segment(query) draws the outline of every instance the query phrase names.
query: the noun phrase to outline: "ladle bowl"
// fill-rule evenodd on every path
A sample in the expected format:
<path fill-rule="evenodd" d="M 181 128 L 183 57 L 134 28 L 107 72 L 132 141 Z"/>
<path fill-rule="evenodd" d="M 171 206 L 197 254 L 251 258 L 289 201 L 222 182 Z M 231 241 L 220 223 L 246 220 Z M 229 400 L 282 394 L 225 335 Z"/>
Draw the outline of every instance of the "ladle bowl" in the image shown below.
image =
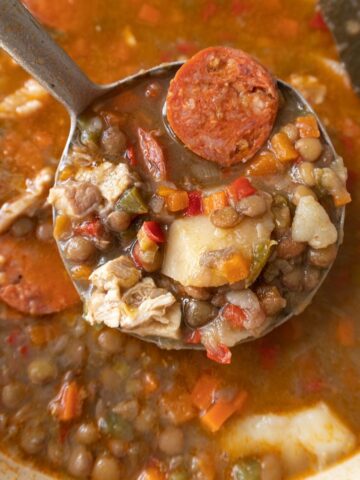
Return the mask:
<path fill-rule="evenodd" d="M 104 96 L 108 96 L 120 89 L 123 91 L 140 79 L 155 78 L 167 71 L 174 73 L 185 62 L 173 62 L 159 65 L 147 70 L 142 70 L 135 74 L 106 85 L 99 85 L 92 82 L 88 78 L 65 52 L 62 48 L 58 46 L 21 3 L 17 0 L 2 0 L 0 7 L 0 46 L 5 50 L 26 70 L 54 97 L 66 107 L 71 121 L 69 134 L 65 148 L 58 166 L 58 171 L 62 170 L 76 127 L 78 117 L 94 102 Z M 318 117 L 309 104 L 299 92 L 287 83 L 277 79 L 279 89 L 285 102 L 291 102 L 295 110 L 301 110 L 314 115 L 318 122 L 323 140 L 335 159 L 337 154 L 326 130 Z M 331 264 L 327 269 L 323 270 L 321 278 L 317 286 L 311 291 L 300 294 L 296 303 L 276 317 L 260 335 L 265 335 L 294 316 L 302 312 L 311 302 L 331 268 Z M 201 345 L 187 344 L 180 340 L 172 340 L 149 336 L 139 338 L 156 344 L 162 348 L 187 349 L 202 349 Z M 337 210 L 336 217 L 333 221 L 338 231 L 338 244 L 342 243 L 345 212 L 345 206 Z M 76 288 L 83 299 L 85 294 L 84 290 L 78 282 L 73 280 Z M 252 335 L 239 342 L 240 343 L 255 339 Z M 59 249 L 65 265 L 69 269 L 66 260 Z M 54 211 L 55 219 L 58 212 Z"/>

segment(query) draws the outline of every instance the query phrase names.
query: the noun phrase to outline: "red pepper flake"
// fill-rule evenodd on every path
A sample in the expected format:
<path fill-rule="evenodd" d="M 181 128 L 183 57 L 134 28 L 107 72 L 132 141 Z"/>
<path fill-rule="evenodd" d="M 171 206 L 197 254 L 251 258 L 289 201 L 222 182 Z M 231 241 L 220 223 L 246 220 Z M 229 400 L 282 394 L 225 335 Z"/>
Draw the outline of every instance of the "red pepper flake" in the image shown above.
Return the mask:
<path fill-rule="evenodd" d="M 208 21 L 215 16 L 218 12 L 219 7 L 218 6 L 214 1 L 208 1 L 204 6 L 201 12 L 201 19 L 204 23 Z"/>
<path fill-rule="evenodd" d="M 265 343 L 263 343 L 260 347 L 259 351 L 261 367 L 266 370 L 271 370 L 274 368 L 278 358 L 279 352 L 279 348 L 277 345 L 273 345 Z"/>
<path fill-rule="evenodd" d="M 185 212 L 185 216 L 194 216 L 199 215 L 203 213 L 202 200 L 202 193 L 199 191 L 192 191 L 188 192 L 189 201 L 189 205 Z"/>
<path fill-rule="evenodd" d="M 139 11 L 138 15 L 138 19 L 144 22 L 153 26 L 155 26 L 159 23 L 161 16 L 160 11 L 151 5 L 147 4 L 143 4 Z"/>
<path fill-rule="evenodd" d="M 201 343 L 201 334 L 199 330 L 193 330 L 186 334 L 184 339 L 185 343 L 190 344 L 197 344 Z"/>
<path fill-rule="evenodd" d="M 319 11 L 318 10 L 310 20 L 309 25 L 311 28 L 323 31 L 328 31 L 329 29 L 325 21 L 321 12 Z"/>
<path fill-rule="evenodd" d="M 125 153 L 131 167 L 135 167 L 136 166 L 138 162 L 137 161 L 136 154 L 134 146 L 129 146 L 126 150 L 126 152 Z"/>
<path fill-rule="evenodd" d="M 206 349 L 207 355 L 209 359 L 221 364 L 230 364 L 232 355 L 230 349 L 225 345 L 220 343 L 215 347 L 217 348 Z"/>
<path fill-rule="evenodd" d="M 100 219 L 97 218 L 90 221 L 83 222 L 83 223 L 75 227 L 74 232 L 77 235 L 86 235 L 92 237 L 99 237 L 103 234 L 104 230 L 102 225 Z"/>

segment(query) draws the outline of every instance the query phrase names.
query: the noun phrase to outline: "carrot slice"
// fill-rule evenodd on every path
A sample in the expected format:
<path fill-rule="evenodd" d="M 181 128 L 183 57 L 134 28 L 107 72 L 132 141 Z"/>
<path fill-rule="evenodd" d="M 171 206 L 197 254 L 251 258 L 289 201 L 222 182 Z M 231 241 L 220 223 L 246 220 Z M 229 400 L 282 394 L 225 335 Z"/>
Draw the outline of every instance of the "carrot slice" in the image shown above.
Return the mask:
<path fill-rule="evenodd" d="M 198 380 L 193 389 L 191 393 L 191 398 L 194 405 L 200 410 L 204 410 L 208 409 L 213 402 L 215 393 L 220 383 L 219 379 L 211 375 L 207 374 L 203 374 Z"/>
<path fill-rule="evenodd" d="M 56 416 L 59 420 L 64 422 L 73 420 L 81 415 L 83 402 L 85 398 L 85 391 L 74 381 L 70 382 L 65 382 L 62 386 L 58 394 L 55 398 L 50 404 L 50 410 L 52 415 Z"/>
<path fill-rule="evenodd" d="M 243 407 L 247 398 L 247 392 L 241 391 L 235 398 L 234 400 L 230 401 L 220 400 L 207 411 L 206 414 L 200 417 L 201 422 L 209 431 L 213 433 L 217 432 L 226 421 L 235 413 L 241 410 Z"/>

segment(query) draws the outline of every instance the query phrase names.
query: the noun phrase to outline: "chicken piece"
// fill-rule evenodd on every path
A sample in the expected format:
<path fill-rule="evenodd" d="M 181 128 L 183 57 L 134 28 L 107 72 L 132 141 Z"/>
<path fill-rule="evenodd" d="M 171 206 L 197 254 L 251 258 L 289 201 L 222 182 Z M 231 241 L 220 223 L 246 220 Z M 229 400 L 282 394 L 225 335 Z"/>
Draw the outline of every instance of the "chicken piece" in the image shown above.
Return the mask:
<path fill-rule="evenodd" d="M 17 218 L 23 215 L 32 215 L 45 199 L 48 191 L 53 181 L 54 175 L 52 169 L 48 168 L 43 168 L 33 180 L 29 180 L 25 192 L 13 200 L 3 204 L 0 209 L 0 234 L 6 232 Z"/>
<path fill-rule="evenodd" d="M 81 183 L 71 183 L 54 187 L 50 190 L 48 198 L 49 203 L 53 205 L 59 213 L 67 215 L 71 217 L 80 218 L 84 217 L 95 211 L 99 206 L 102 200 L 102 196 L 100 191 L 97 186 L 87 182 Z"/>
<path fill-rule="evenodd" d="M 153 280 L 149 276 L 127 291 L 123 298 L 121 327 L 125 330 L 136 333 L 142 336 L 154 336 L 158 335 L 162 337 L 174 338 L 178 338 L 181 319 L 181 312 L 180 305 L 172 294 L 166 290 L 161 288 L 157 288 Z"/>
<path fill-rule="evenodd" d="M 157 288 L 153 280 L 148 277 L 139 282 L 141 275 L 140 271 L 135 268 L 132 260 L 122 255 L 117 259 L 108 262 L 94 271 L 90 277 L 94 290 L 87 301 L 85 319 L 91 323 L 103 323 L 113 328 L 120 327 L 124 330 L 142 336 L 157 335 L 170 338 L 178 338 L 181 319 L 181 311 L 180 306 L 173 295 L 165 289 Z M 130 288 L 123 294 L 122 289 Z"/>
<path fill-rule="evenodd" d="M 115 285 L 121 288 L 129 288 L 135 285 L 141 279 L 141 272 L 136 267 L 133 261 L 127 256 L 123 255 L 113 260 L 109 261 L 95 270 L 89 278 L 93 286 L 94 286 L 98 289 L 106 291 L 110 289 Z"/>
<path fill-rule="evenodd" d="M 226 252 L 230 249 L 234 249 L 240 253 L 249 264 L 252 260 L 254 244 L 268 241 L 275 225 L 269 212 L 258 218 L 245 218 L 239 225 L 225 230 L 214 226 L 207 216 L 198 216 L 175 219 L 171 225 L 169 230 L 162 269 L 162 273 L 186 286 L 201 287 L 218 287 L 229 282 L 222 272 L 205 264 L 202 260 L 207 253 L 219 251 Z"/>
<path fill-rule="evenodd" d="M 49 97 L 49 95 L 45 89 L 36 81 L 31 78 L 24 83 L 24 86 L 4 98 L 0 103 L 0 119 L 13 119 L 19 117 L 25 117 L 30 115 L 42 108 L 45 102 Z"/>
<path fill-rule="evenodd" d="M 0 268 L 3 277 L 0 289 L 0 299 L 15 309 L 24 313 L 34 315 L 40 315 L 58 312 L 75 305 L 81 301 L 64 267 L 55 244 L 39 241 L 34 238 L 25 237 L 19 238 L 7 234 L 0 237 L 0 255 L 2 259 L 2 264 Z"/>
<path fill-rule="evenodd" d="M 243 457 L 251 455 L 261 455 L 269 451 L 278 451 L 281 455 L 285 470 L 286 476 L 293 475 L 311 467 L 321 469 L 352 451 L 356 444 L 356 437 L 325 403 L 320 402 L 313 406 L 302 410 L 284 414 L 277 414 L 251 415 L 243 419 L 235 419 L 224 432 L 222 439 L 222 446 L 225 452 L 234 458 Z"/>
<path fill-rule="evenodd" d="M 299 242 L 306 242 L 312 247 L 316 249 L 324 248 L 336 242 L 338 237 L 336 228 L 332 223 L 325 209 L 311 196 L 300 197 L 295 213 L 292 226 L 292 240 Z"/>
<path fill-rule="evenodd" d="M 114 204 L 121 194 L 138 180 L 134 174 L 130 173 L 128 166 L 121 163 L 115 165 L 106 161 L 94 168 L 83 168 L 79 169 L 75 177 L 77 181 L 84 182 L 90 182 L 98 187 L 102 195 L 110 204 Z"/>

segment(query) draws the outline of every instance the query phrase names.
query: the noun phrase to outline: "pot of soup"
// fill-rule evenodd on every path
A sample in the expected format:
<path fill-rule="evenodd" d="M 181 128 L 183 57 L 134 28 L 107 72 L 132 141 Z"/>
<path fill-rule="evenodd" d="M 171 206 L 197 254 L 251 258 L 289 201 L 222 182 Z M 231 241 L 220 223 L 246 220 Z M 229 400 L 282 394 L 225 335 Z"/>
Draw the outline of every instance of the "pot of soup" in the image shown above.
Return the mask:
<path fill-rule="evenodd" d="M 360 171 L 360 102 L 337 55 L 336 45 L 316 2 L 275 0 L 128 1 L 69 0 L 24 0 L 24 5 L 93 80 L 103 85 L 162 63 L 173 62 L 172 70 L 94 103 L 78 118 L 54 183 L 54 177 L 70 126 L 66 110 L 1 50 L 0 55 L 0 473 L 1 479 L 184 480 L 306 480 L 356 479 L 360 476 L 359 435 L 360 423 L 358 301 L 359 295 L 357 184 Z M 299 104 L 286 110 L 286 97 L 275 77 L 298 89 L 308 103 L 308 110 Z M 293 312 L 298 314 L 268 334 L 274 318 Z M 318 287 L 336 258 L 335 264 L 306 311 L 304 301 Z M 353 18 L 347 28 L 356 39 L 360 29 Z M 320 122 L 324 125 L 338 154 L 330 150 Z M 347 216 L 343 236 L 341 211 L 347 204 Z M 241 66 L 242 77 L 234 80 L 233 69 Z"/>

